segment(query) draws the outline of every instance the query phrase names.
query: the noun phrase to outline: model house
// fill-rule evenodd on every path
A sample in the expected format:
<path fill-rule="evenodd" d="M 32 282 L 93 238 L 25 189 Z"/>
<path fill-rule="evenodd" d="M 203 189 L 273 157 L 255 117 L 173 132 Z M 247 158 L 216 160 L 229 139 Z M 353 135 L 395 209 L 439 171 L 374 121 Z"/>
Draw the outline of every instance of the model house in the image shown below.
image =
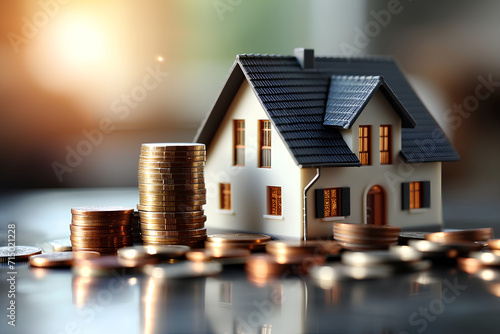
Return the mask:
<path fill-rule="evenodd" d="M 459 160 L 458 156 L 442 131 L 414 92 L 394 61 L 386 58 L 348 58 L 314 57 L 314 50 L 296 49 L 295 56 L 267 55 L 238 55 L 215 104 L 196 135 L 195 141 L 207 144 L 207 160 L 205 172 L 207 188 L 207 226 L 235 230 L 262 232 L 277 236 L 308 239 L 332 235 L 333 222 L 365 224 L 388 224 L 410 229 L 437 227 L 442 224 L 441 199 L 441 162 Z"/>

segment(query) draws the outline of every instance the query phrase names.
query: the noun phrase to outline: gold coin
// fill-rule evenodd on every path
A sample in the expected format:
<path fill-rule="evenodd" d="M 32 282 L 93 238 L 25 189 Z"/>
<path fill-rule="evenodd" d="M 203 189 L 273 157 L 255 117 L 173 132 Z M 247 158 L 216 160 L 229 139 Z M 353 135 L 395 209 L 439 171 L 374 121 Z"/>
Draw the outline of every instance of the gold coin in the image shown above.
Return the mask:
<path fill-rule="evenodd" d="M 182 167 L 178 168 L 172 167 L 161 168 L 155 167 L 139 167 L 138 172 L 141 173 L 151 173 L 168 174 L 172 174 L 174 175 L 179 173 L 180 174 L 205 173 L 204 172 L 205 168 L 203 167 L 195 167 L 191 168 L 187 167 Z"/>
<path fill-rule="evenodd" d="M 140 216 L 141 222 L 151 218 L 154 219 L 183 219 L 199 217 L 204 216 L 204 211 L 202 210 L 198 210 L 200 211 L 180 212 L 154 212 L 140 211 Z"/>
<path fill-rule="evenodd" d="M 207 218 L 204 214 L 203 216 L 194 217 L 190 217 L 168 218 L 143 218 L 141 221 L 141 225 L 147 224 L 168 225 L 181 224 L 185 224 L 204 223 L 207 219 Z"/>
<path fill-rule="evenodd" d="M 202 195 L 206 195 L 206 190 L 204 187 L 203 189 L 181 190 L 161 190 L 157 191 L 147 190 L 143 190 L 139 189 L 139 195 L 142 196 L 180 196 L 178 197 L 187 196 Z"/>
<path fill-rule="evenodd" d="M 193 201 L 202 200 L 206 200 L 206 194 L 202 194 L 186 196 L 177 195 L 142 195 L 142 193 L 139 197 L 140 201 L 144 200 L 145 201 L 153 201 L 178 202 Z"/>
<path fill-rule="evenodd" d="M 127 215 L 133 213 L 133 209 L 124 207 L 112 206 L 106 207 L 76 207 L 71 209 L 71 213 L 84 216 L 100 216 Z"/>
<path fill-rule="evenodd" d="M 339 253 L 342 248 L 338 242 L 331 240 L 298 241 L 292 240 L 294 241 L 269 241 L 266 245 L 266 252 L 271 254 L 278 255 L 284 255 L 307 254 L 311 255 L 320 254 L 335 254 Z"/>
<path fill-rule="evenodd" d="M 201 150 L 195 151 L 196 150 L 188 151 L 157 151 L 145 150 L 141 149 L 140 155 L 142 156 L 151 157 L 194 157 L 203 156 L 207 155 L 205 150 Z"/>
<path fill-rule="evenodd" d="M 196 229 L 205 228 L 204 223 L 197 223 L 193 224 L 173 224 L 169 225 L 151 224 L 142 224 L 141 227 L 142 230 L 146 230 L 167 231 L 172 231 L 185 230 Z"/>
<path fill-rule="evenodd" d="M 152 178 L 159 179 L 189 179 L 204 178 L 205 173 L 203 171 L 199 172 L 183 173 L 162 173 L 150 171 L 139 170 L 138 175 L 140 177 Z"/>
<path fill-rule="evenodd" d="M 143 191 L 153 191 L 153 192 L 157 191 L 161 192 L 167 190 L 171 191 L 175 191 L 179 190 L 180 191 L 185 190 L 183 191 L 190 190 L 196 190 L 205 189 L 205 184 L 203 183 L 191 184 L 177 184 L 173 185 L 161 184 L 151 184 L 143 183 L 139 182 L 139 188 L 140 192 Z"/>
<path fill-rule="evenodd" d="M 142 177 L 138 177 L 138 182 L 142 184 L 166 185 L 195 184 L 204 184 L 206 179 L 202 178 L 182 179 L 172 179 L 154 178 Z"/>
<path fill-rule="evenodd" d="M 224 233 L 222 234 L 212 234 L 207 236 L 207 241 L 213 243 L 253 243 L 257 244 L 261 243 L 265 243 L 271 240 L 270 236 L 262 234 L 246 233 Z"/>
<path fill-rule="evenodd" d="M 0 263 L 11 261 L 17 262 L 18 261 L 27 261 L 30 256 L 43 253 L 39 247 L 25 246 L 14 246 L 12 247 L 6 246 L 4 247 L 0 247 Z"/>
<path fill-rule="evenodd" d="M 138 204 L 137 206 L 138 210 L 142 211 L 153 212 L 175 212 L 180 213 L 184 212 L 199 211 L 203 210 L 203 209 L 202 205 L 190 206 L 181 205 L 175 206 L 150 206 Z"/>
<path fill-rule="evenodd" d="M 144 167 L 155 168 L 201 168 L 205 166 L 205 161 L 180 161 L 170 162 L 162 161 L 148 160 L 140 159 L 139 162 L 139 166 L 140 168 Z"/>
<path fill-rule="evenodd" d="M 191 162 L 206 161 L 206 157 L 205 155 L 193 156 L 162 156 L 158 155 L 154 156 L 149 154 L 145 155 L 142 151 L 139 157 L 139 160 L 145 162 L 151 161 L 156 162 Z"/>
<path fill-rule="evenodd" d="M 141 146 L 141 150 L 145 150 L 152 151 L 150 150 L 159 151 L 177 151 L 200 150 L 205 150 L 205 144 L 199 143 L 143 143 Z"/>
<path fill-rule="evenodd" d="M 140 200 L 140 204 L 142 205 L 151 206 L 165 206 L 174 207 L 195 206 L 201 206 L 205 204 L 206 204 L 206 200 L 195 200 L 175 201 L 176 202 L 168 201 L 154 201 Z"/>
<path fill-rule="evenodd" d="M 164 230 L 152 230 L 142 229 L 141 234 L 142 232 L 142 236 L 154 236 L 175 237 L 186 237 L 203 235 L 206 236 L 206 231 L 205 227 L 200 229 L 184 230 L 172 230 L 168 231 Z"/>

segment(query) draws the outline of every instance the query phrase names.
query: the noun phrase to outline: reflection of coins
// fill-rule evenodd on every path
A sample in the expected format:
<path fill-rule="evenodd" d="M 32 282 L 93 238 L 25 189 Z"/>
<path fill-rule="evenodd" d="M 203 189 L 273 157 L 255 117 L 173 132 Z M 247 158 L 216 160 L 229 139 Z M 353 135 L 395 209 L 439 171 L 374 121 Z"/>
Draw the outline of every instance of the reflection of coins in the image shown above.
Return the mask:
<path fill-rule="evenodd" d="M 121 258 L 133 260 L 153 257 L 161 259 L 169 259 L 180 258 L 184 257 L 185 253 L 190 250 L 190 246 L 180 245 L 160 245 L 156 246 L 150 245 L 146 245 L 144 246 L 140 246 L 128 247 L 119 249 L 117 255 Z"/>
<path fill-rule="evenodd" d="M 222 270 L 221 264 L 216 262 L 195 262 L 188 261 L 172 264 L 162 264 L 144 267 L 144 272 L 148 275 L 156 279 L 172 279 L 196 277 L 212 276 L 219 274 Z"/>
<path fill-rule="evenodd" d="M 247 276 L 252 280 L 265 279 L 285 275 L 296 275 L 307 274 L 309 269 L 313 265 L 320 265 L 325 263 L 325 256 L 296 255 L 292 256 L 280 256 L 265 254 L 260 254 L 258 255 L 253 255 L 246 260 L 246 268 Z"/>
<path fill-rule="evenodd" d="M 38 247 L 26 246 L 18 246 L 10 247 L 4 246 L 6 247 L 0 247 L 0 262 L 17 261 L 27 261 L 30 256 L 38 254 L 41 254 L 42 250 Z"/>
<path fill-rule="evenodd" d="M 75 254 L 78 254 L 77 258 L 79 259 L 99 257 L 101 255 L 97 252 L 81 252 L 77 253 L 69 252 L 60 252 L 56 253 L 51 253 L 34 255 L 29 258 L 29 262 L 31 266 L 38 267 L 50 268 L 61 267 L 68 267 L 72 265 L 75 258 Z"/>
<path fill-rule="evenodd" d="M 312 255 L 317 254 L 337 254 L 342 248 L 337 241 L 327 240 L 315 240 L 311 241 L 272 241 L 268 242 L 265 248 L 267 253 L 278 255 L 283 255 L 306 254 Z"/>

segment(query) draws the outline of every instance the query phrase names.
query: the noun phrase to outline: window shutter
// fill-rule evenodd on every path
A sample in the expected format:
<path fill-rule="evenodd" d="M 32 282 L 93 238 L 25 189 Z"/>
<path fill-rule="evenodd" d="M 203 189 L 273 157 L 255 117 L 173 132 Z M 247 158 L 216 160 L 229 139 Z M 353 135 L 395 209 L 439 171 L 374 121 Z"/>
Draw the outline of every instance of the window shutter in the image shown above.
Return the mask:
<path fill-rule="evenodd" d="M 431 192 L 430 185 L 430 181 L 423 181 L 422 184 L 422 194 L 423 192 L 422 199 L 422 207 L 425 208 L 430 208 L 431 202 L 430 203 L 431 197 Z"/>
<path fill-rule="evenodd" d="M 324 218 L 324 189 L 320 188 L 322 189 L 315 189 L 315 202 L 316 214 L 316 218 Z"/>
<path fill-rule="evenodd" d="M 404 182 L 403 184 L 402 182 L 402 187 L 401 191 L 402 195 L 402 210 L 409 210 L 410 206 L 410 185 L 408 182 Z"/>
<path fill-rule="evenodd" d="M 340 215 L 343 216 L 349 216 L 350 214 L 350 188 L 348 187 L 342 187 L 341 190 L 341 208 Z"/>

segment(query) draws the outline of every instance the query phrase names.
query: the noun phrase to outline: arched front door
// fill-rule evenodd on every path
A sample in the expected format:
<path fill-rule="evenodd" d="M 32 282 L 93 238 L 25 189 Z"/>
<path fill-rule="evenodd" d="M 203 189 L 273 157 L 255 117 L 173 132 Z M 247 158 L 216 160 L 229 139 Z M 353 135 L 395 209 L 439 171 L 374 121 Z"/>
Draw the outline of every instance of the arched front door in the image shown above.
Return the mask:
<path fill-rule="evenodd" d="M 386 225 L 386 213 L 385 192 L 381 186 L 376 185 L 371 187 L 367 195 L 366 208 L 367 224 L 382 225 Z"/>

